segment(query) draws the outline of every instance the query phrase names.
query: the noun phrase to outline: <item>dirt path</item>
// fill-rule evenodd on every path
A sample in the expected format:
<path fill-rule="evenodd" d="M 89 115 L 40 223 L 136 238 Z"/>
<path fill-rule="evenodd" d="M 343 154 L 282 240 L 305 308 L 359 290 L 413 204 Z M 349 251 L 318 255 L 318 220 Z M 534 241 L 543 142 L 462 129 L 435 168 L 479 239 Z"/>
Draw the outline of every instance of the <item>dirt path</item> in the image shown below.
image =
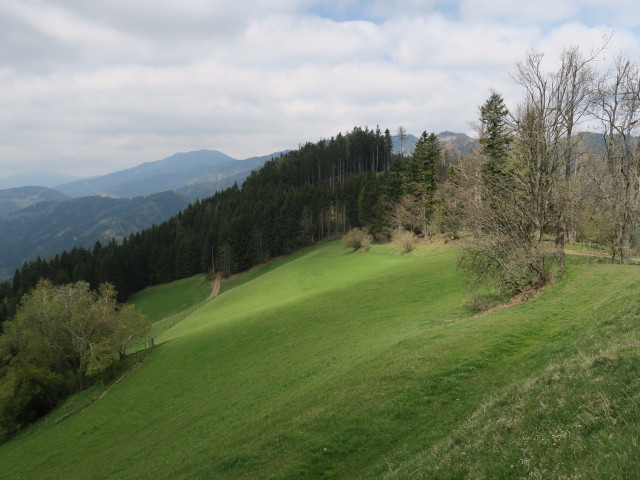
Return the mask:
<path fill-rule="evenodd" d="M 565 249 L 565 254 L 577 255 L 588 256 L 607 257 L 611 257 L 611 255 L 604 252 L 592 251 L 582 251 L 569 249 Z"/>
<path fill-rule="evenodd" d="M 222 272 L 217 272 L 216 276 L 212 282 L 212 291 L 209 297 L 207 298 L 213 298 L 217 296 L 220 293 L 221 283 L 223 276 Z"/>
<path fill-rule="evenodd" d="M 595 251 L 581 251 L 568 249 L 564 249 L 566 254 L 576 255 L 589 256 L 607 258 L 611 259 L 611 254 L 603 252 Z M 630 257 L 630 262 L 633 264 L 640 264 L 640 257 Z"/>
<path fill-rule="evenodd" d="M 148 357 L 151 352 L 151 350 L 147 348 L 147 350 L 143 357 L 139 360 L 130 368 L 121 374 L 119 378 L 106 388 L 95 398 L 91 399 L 89 403 L 76 410 L 65 415 L 55 423 L 58 424 L 66 420 L 71 416 L 85 409 L 104 398 L 111 390 L 123 380 L 138 369 Z M 222 272 L 218 272 L 212 282 L 212 291 L 208 298 L 214 298 L 220 293 L 221 283 L 223 276 Z M 156 325 L 178 314 L 174 314 L 164 318 L 152 324 Z"/>
<path fill-rule="evenodd" d="M 144 362 L 148 357 L 150 353 L 150 349 L 145 354 L 142 359 L 135 363 L 130 369 L 126 371 L 114 382 L 108 387 L 98 396 L 92 400 L 91 404 L 92 404 L 100 400 L 105 396 L 117 385 L 123 380 L 139 368 Z"/>

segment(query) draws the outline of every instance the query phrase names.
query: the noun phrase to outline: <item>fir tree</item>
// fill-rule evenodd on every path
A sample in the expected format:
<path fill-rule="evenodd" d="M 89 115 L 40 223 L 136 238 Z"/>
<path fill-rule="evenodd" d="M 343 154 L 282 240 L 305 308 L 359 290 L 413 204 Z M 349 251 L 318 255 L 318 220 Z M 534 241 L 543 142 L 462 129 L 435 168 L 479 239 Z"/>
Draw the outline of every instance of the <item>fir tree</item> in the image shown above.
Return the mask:
<path fill-rule="evenodd" d="M 507 122 L 509 112 L 505 105 L 502 97 L 497 92 L 492 91 L 490 96 L 487 100 L 480 108 L 480 121 L 481 125 L 480 140 L 482 147 L 481 152 L 488 158 L 487 169 L 498 168 L 503 162 L 512 139 L 512 135 Z"/>

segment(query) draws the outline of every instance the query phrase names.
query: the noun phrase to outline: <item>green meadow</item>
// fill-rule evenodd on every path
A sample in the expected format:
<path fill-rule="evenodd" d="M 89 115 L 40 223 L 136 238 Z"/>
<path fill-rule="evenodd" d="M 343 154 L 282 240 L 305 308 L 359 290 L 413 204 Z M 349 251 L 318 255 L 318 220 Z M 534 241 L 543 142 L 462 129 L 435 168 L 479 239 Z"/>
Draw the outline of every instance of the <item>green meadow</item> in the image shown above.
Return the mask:
<path fill-rule="evenodd" d="M 201 274 L 190 278 L 180 280 L 170 283 L 147 288 L 140 292 L 133 295 L 128 302 L 135 305 L 137 310 L 146 317 L 152 323 L 156 323 L 169 317 L 183 312 L 205 300 L 209 295 L 211 291 L 211 286 L 205 274 Z"/>
<path fill-rule="evenodd" d="M 131 300 L 156 324 L 150 332 L 157 346 L 131 355 L 145 360 L 98 400 L 83 403 L 87 407 L 64 415 L 65 404 L 39 422 L 0 444 L 0 479 L 301 479 L 305 478 L 390 479 L 640 478 L 639 442 L 640 438 L 640 269 L 636 267 L 578 261 L 538 297 L 522 305 L 478 317 L 466 307 L 471 296 L 456 265 L 457 249 L 429 245 L 403 256 L 384 246 L 374 246 L 370 252 L 349 252 L 333 240 L 228 281 L 217 298 L 206 301 L 209 284 L 203 276 L 145 290 Z"/>

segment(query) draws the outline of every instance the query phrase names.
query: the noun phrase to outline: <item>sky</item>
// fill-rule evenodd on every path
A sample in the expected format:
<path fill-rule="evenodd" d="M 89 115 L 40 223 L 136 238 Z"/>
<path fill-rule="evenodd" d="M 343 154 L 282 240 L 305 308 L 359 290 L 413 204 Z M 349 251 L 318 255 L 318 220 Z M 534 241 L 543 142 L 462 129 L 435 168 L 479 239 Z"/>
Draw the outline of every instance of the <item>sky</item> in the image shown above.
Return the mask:
<path fill-rule="evenodd" d="M 564 48 L 578 45 L 587 53 L 612 35 L 607 51 L 622 50 L 640 61 L 640 8 L 635 0 L 232 0 L 0 0 L 0 178 L 23 172 L 49 171 L 79 176 L 104 174 L 168 157 L 175 152 L 214 148 L 239 159 L 281 151 L 351 130 L 355 126 L 396 130 L 401 124 L 410 133 L 452 131 L 473 134 L 470 123 L 478 118 L 478 108 L 494 89 L 503 95 L 508 106 L 516 105 L 522 93 L 509 75 L 530 50 L 543 51 L 550 68 Z"/>

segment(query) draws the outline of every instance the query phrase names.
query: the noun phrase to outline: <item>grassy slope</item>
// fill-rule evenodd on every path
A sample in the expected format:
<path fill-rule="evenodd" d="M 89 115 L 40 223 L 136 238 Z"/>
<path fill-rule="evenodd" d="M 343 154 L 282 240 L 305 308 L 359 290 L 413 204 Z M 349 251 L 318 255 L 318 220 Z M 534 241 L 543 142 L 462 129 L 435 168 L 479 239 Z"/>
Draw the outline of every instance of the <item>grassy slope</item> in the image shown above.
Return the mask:
<path fill-rule="evenodd" d="M 633 293 L 640 284 L 638 268 L 603 265 L 579 266 L 530 304 L 478 318 L 469 319 L 463 305 L 466 295 L 455 267 L 455 251 L 432 249 L 424 256 L 394 256 L 381 249 L 368 253 L 347 253 L 332 242 L 304 252 L 234 288 L 204 306 L 155 340 L 162 342 L 142 366 L 97 403 L 58 425 L 25 432 L 0 447 L 0 464 L 6 478 L 204 478 L 433 478 L 581 478 L 638 477 L 638 461 L 629 454 L 637 445 L 638 359 L 638 303 Z"/>
<path fill-rule="evenodd" d="M 212 286 L 205 273 L 188 278 L 179 280 L 169 283 L 150 287 L 131 296 L 128 303 L 134 304 L 138 312 L 145 316 L 152 325 L 145 335 L 128 348 L 130 352 L 139 351 L 145 348 L 147 338 L 154 338 L 171 328 L 182 320 L 205 302 L 211 293 Z"/>
<path fill-rule="evenodd" d="M 211 292 L 211 285 L 206 275 L 201 274 L 192 277 L 161 285 L 150 287 L 142 291 L 131 296 L 129 302 L 135 305 L 137 310 L 148 318 L 150 322 L 154 323 L 173 315 L 177 314 L 206 299 Z"/>

